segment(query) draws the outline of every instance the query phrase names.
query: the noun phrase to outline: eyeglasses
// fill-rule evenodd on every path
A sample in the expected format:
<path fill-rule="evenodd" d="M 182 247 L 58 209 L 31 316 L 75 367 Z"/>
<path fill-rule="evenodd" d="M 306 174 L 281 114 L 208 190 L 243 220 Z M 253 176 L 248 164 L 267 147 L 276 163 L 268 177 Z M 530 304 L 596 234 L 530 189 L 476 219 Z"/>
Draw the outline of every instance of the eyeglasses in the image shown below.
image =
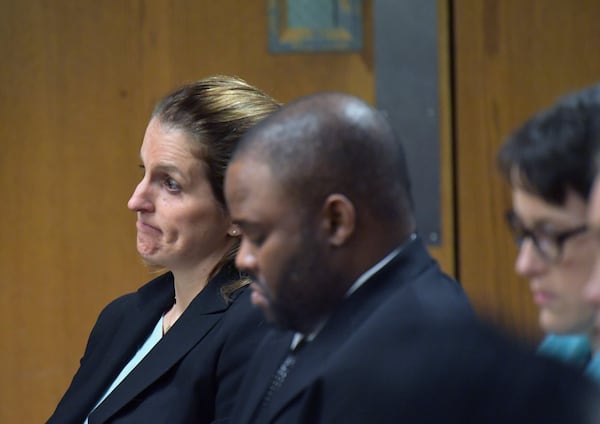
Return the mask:
<path fill-rule="evenodd" d="M 571 238 L 587 231 L 588 227 L 584 225 L 563 232 L 552 234 L 548 234 L 539 230 L 526 228 L 514 211 L 510 210 L 506 212 L 505 217 L 513 236 L 519 247 L 521 246 L 525 239 L 529 238 L 542 258 L 551 263 L 558 261 L 562 255 L 563 247 L 566 241 Z"/>

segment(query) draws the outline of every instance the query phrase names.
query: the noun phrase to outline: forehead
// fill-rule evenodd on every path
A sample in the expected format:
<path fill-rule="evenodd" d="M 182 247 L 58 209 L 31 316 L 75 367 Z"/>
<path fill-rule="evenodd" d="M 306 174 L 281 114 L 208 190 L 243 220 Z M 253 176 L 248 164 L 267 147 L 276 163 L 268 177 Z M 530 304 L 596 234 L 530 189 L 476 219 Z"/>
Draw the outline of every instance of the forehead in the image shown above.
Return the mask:
<path fill-rule="evenodd" d="M 164 125 L 155 117 L 149 123 L 145 133 L 140 152 L 143 160 L 156 160 L 160 161 L 181 160 L 198 160 L 197 150 L 192 139 L 188 134 L 181 130 Z"/>
<path fill-rule="evenodd" d="M 600 230 L 600 176 L 597 176 L 593 185 L 590 197 L 590 201 L 588 213 L 588 222 L 590 226 Z"/>
<path fill-rule="evenodd" d="M 584 199 L 583 199 L 573 191 L 568 192 L 564 205 L 557 205 L 549 203 L 540 197 L 520 188 L 514 188 L 512 192 L 513 208 L 520 218 L 528 224 L 533 224 L 539 221 L 553 221 L 558 224 L 563 223 L 567 225 L 574 223 L 580 224 L 581 220 L 585 219 L 587 212 L 587 205 Z"/>
<path fill-rule="evenodd" d="M 285 206 L 290 204 L 290 199 L 285 197 L 281 186 L 269 166 L 258 160 L 241 158 L 234 160 L 227 169 L 225 185 L 225 194 L 232 218 L 239 221 L 259 221 L 270 217 L 274 217 L 283 212 Z"/>

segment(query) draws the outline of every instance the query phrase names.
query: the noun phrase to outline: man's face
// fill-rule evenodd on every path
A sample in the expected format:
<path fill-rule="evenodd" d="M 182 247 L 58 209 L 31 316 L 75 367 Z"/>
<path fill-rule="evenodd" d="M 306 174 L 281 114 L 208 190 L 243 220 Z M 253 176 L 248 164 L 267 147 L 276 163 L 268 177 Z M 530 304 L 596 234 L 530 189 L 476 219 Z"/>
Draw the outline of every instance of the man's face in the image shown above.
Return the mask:
<path fill-rule="evenodd" d="M 588 226 L 592 235 L 600 242 L 600 176 L 598 176 L 592 189 L 588 212 Z M 594 270 L 587 284 L 585 292 L 586 298 L 593 306 L 597 311 L 600 310 L 600 249 L 595 249 L 595 261 Z M 596 331 L 600 333 L 600 314 L 597 314 L 596 319 Z"/>
<path fill-rule="evenodd" d="M 225 194 L 232 220 L 241 229 L 242 239 L 236 262 L 238 268 L 252 275 L 255 281 L 252 285 L 252 302 L 263 310 L 267 318 L 284 328 L 305 333 L 310 332 L 316 323 L 332 309 L 333 302 L 328 294 L 328 289 L 334 277 L 327 267 L 327 242 L 319 235 L 318 214 L 311 214 L 296 201 L 285 193 L 268 166 L 258 160 L 243 158 L 233 161 L 228 168 L 225 186 Z"/>

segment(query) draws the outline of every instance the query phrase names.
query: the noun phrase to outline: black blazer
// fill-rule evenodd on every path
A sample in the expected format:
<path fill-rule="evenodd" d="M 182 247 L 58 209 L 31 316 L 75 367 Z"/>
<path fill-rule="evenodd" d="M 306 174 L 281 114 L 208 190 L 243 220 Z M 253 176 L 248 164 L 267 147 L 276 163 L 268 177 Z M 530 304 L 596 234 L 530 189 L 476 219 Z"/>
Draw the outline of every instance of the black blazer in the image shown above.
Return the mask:
<path fill-rule="evenodd" d="M 221 294 L 221 287 L 237 277 L 236 273 L 221 271 L 199 294 L 163 338 L 98 407 L 89 415 L 89 423 L 207 423 L 228 417 L 248 359 L 265 332 L 262 313 L 250 305 L 248 288 L 237 290 L 232 296 L 232 302 L 226 302 Z M 173 275 L 169 272 L 149 282 L 136 292 L 116 299 L 102 311 L 92 331 L 79 369 L 48 423 L 82 423 L 108 387 L 147 338 L 163 313 L 171 307 L 174 297 Z"/>
<path fill-rule="evenodd" d="M 470 317 L 474 316 L 466 296 L 458 283 L 442 273 L 435 261 L 431 258 L 421 240 L 417 238 L 408 244 L 396 258 L 375 274 L 334 312 L 316 338 L 298 351 L 296 363 L 283 385 L 275 394 L 261 420 L 257 420 L 257 413 L 264 394 L 273 376 L 287 353 L 293 335 L 289 332 L 273 330 L 265 338 L 253 357 L 241 387 L 231 421 L 237 424 L 286 423 L 302 422 L 301 417 L 312 407 L 310 403 L 314 393 L 313 386 L 327 370 L 330 363 L 335 363 L 338 352 L 343 351 L 344 346 L 360 334 L 364 326 L 384 304 L 400 300 L 420 308 L 433 316 L 463 314 Z M 411 318 L 410 310 L 387 307 L 388 313 L 378 317 L 378 325 L 385 327 L 390 322 Z"/>
<path fill-rule="evenodd" d="M 439 424 L 546 424 L 551 423 L 598 424 L 600 416 L 600 392 L 595 383 L 584 376 L 581 371 L 554 360 L 537 355 L 534 349 L 509 338 L 483 322 L 454 316 L 436 319 L 410 301 L 402 302 L 389 302 L 371 318 L 357 336 L 335 355 L 335 359 L 310 387 L 310 393 L 303 394 L 302 415 L 296 422 L 315 424 L 414 423 Z M 411 319 L 393 321 L 384 326 L 379 318 L 393 314 L 387 307 L 400 308 L 412 312 Z"/>

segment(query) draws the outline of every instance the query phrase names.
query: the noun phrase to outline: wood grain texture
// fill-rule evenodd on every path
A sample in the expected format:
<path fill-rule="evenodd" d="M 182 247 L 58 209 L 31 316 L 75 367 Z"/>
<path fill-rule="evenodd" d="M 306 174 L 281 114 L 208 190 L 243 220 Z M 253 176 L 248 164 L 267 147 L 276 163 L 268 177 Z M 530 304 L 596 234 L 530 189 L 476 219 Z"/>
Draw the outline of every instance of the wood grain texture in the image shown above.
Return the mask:
<path fill-rule="evenodd" d="M 540 337 L 537 321 L 537 311 L 532 301 L 527 281 L 516 276 L 513 269 L 516 250 L 503 220 L 503 211 L 510 207 L 509 187 L 499 177 L 495 162 L 496 150 L 509 133 L 539 109 L 550 105 L 559 95 L 600 80 L 600 57 L 595 54 L 600 36 L 600 3 L 593 0 L 562 1 L 558 0 L 454 0 L 453 5 L 454 52 L 455 134 L 457 188 L 458 258 L 459 277 L 478 310 L 514 334 L 533 340 Z"/>
<path fill-rule="evenodd" d="M 437 259 L 443 270 L 452 276 L 456 276 L 455 227 L 454 177 L 452 120 L 451 53 L 450 6 L 448 0 L 437 0 L 437 7 L 439 55 L 438 59 L 439 67 L 438 73 L 439 77 L 439 130 L 440 136 L 439 145 L 440 153 L 439 157 L 440 163 L 439 175 L 440 179 L 440 216 L 442 243 L 438 246 L 433 246 L 429 248 L 430 253 Z"/>
<path fill-rule="evenodd" d="M 270 54 L 268 50 L 266 2 L 229 0 L 209 1 L 185 0 L 89 1 L 0 0 L 0 54 L 4 61 L 0 69 L 0 139 L 3 147 L 0 156 L 0 182 L 5 198 L 0 225 L 0 268 L 4 272 L 0 282 L 0 376 L 0 423 L 42 422 L 49 416 L 76 369 L 89 333 L 102 307 L 117 296 L 135 289 L 150 278 L 135 252 L 135 218 L 125 205 L 140 177 L 139 148 L 150 111 L 155 102 L 168 91 L 181 84 L 216 73 L 238 75 L 285 102 L 304 94 L 327 90 L 348 92 L 374 103 L 372 28 L 372 0 L 364 1 L 364 47 L 361 53 Z M 445 244 L 431 251 L 447 272 L 454 273 L 454 262 L 449 64 L 448 2 L 440 0 L 441 44 L 440 79 L 442 106 L 441 124 L 442 226 Z"/>
<path fill-rule="evenodd" d="M 0 339 L 0 423 L 44 422 L 65 390 L 83 352 L 86 338 L 102 307 L 118 295 L 134 290 L 150 278 L 135 251 L 135 218 L 125 205 L 141 174 L 138 165 L 141 140 L 153 103 L 168 91 L 180 84 L 216 73 L 238 75 L 284 101 L 318 90 L 346 91 L 372 102 L 374 97 L 370 2 L 365 2 L 365 48 L 361 53 L 272 55 L 267 50 L 266 2 L 223 0 L 217 2 L 144 0 L 132 1 L 0 0 L 0 54 L 4 61 L 0 69 L 0 141 L 0 181 L 5 198 L 0 225 L 0 319 L 2 335 Z"/>

